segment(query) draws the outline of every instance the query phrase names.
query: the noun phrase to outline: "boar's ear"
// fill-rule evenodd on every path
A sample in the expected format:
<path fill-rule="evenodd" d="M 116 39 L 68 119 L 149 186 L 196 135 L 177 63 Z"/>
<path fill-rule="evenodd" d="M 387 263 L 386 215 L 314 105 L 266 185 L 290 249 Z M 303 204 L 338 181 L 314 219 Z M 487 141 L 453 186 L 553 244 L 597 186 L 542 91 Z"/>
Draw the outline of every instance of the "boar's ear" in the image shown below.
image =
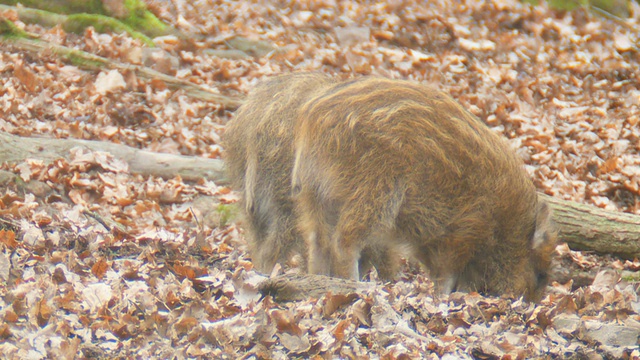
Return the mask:
<path fill-rule="evenodd" d="M 535 231 L 531 241 L 532 241 L 531 245 L 533 250 L 552 251 L 556 245 L 557 232 L 556 225 L 552 219 L 552 211 L 547 203 L 539 200 L 537 207 L 535 226 Z"/>

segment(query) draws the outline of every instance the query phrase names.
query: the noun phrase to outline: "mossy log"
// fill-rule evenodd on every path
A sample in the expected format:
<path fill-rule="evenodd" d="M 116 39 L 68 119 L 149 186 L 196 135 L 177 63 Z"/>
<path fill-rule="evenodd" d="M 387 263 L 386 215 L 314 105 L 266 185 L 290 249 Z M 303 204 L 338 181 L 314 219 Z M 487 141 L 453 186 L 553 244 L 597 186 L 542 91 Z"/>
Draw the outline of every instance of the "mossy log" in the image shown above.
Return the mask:
<path fill-rule="evenodd" d="M 219 104 L 230 110 L 234 110 L 240 106 L 243 100 L 240 96 L 235 97 L 222 95 L 212 89 L 170 76 L 149 68 L 142 66 L 122 63 L 79 50 L 31 39 L 12 36 L 0 36 L 0 45 L 7 46 L 11 46 L 15 49 L 21 51 L 30 52 L 37 56 L 43 56 L 43 54 L 50 54 L 62 59 L 64 59 L 81 68 L 90 70 L 117 69 L 123 71 L 131 71 L 141 78 L 149 80 L 161 80 L 170 88 L 176 90 L 181 89 L 188 95 L 194 98 Z"/>
<path fill-rule="evenodd" d="M 88 26 L 101 27 L 105 30 L 110 29 L 114 31 L 140 32 L 151 38 L 171 34 L 184 37 L 178 30 L 164 23 L 146 8 L 146 4 L 140 0 L 129 0 L 117 2 L 105 2 L 100 0 L 0 0 L 0 4 L 10 5 L 16 11 L 22 22 L 37 23 L 44 26 L 53 26 L 60 24 L 68 31 L 76 32 Z M 3 6 L 2 9 L 6 10 L 10 6 Z M 14 7 L 18 3 L 24 7 Z M 135 36 L 140 37 L 141 33 Z"/>

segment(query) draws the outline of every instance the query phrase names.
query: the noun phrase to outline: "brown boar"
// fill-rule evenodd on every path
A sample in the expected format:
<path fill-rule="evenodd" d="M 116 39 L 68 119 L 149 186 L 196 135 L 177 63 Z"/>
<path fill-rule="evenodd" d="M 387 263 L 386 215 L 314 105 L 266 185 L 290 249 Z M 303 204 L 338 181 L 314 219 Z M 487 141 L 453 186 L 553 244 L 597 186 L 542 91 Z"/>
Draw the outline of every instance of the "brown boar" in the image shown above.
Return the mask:
<path fill-rule="evenodd" d="M 298 117 L 300 107 L 317 93 L 332 83 L 328 77 L 318 74 L 307 73 L 302 74 L 278 76 L 261 83 L 253 90 L 236 114 L 235 118 L 227 126 L 223 140 L 224 158 L 228 177 L 233 188 L 239 192 L 249 250 L 256 268 L 264 272 L 270 272 L 276 263 L 284 264 L 296 253 L 306 254 L 304 242 L 296 229 L 296 222 L 291 195 L 291 175 L 293 164 L 293 126 Z"/>
<path fill-rule="evenodd" d="M 274 77 L 258 85 L 250 94 L 234 118 L 227 126 L 223 140 L 224 156 L 227 174 L 232 186 L 240 195 L 240 203 L 244 219 L 245 234 L 254 265 L 262 272 L 270 272 L 276 263 L 286 264 L 296 253 L 306 259 L 307 253 L 305 242 L 296 227 L 297 219 L 291 194 L 291 176 L 293 165 L 293 131 L 295 122 L 300 118 L 300 108 L 309 100 L 335 83 L 328 76 L 317 73 L 297 73 Z M 391 251 L 386 251 L 384 245 L 373 244 L 364 248 L 361 255 L 359 273 L 365 274 L 373 265 L 379 269 L 379 277 L 390 280 L 396 273 L 398 260 L 390 256 Z"/>
<path fill-rule="evenodd" d="M 306 103 L 296 113 L 294 133 L 295 162 L 291 179 L 296 205 L 298 227 L 308 245 L 308 272 L 358 280 L 363 264 L 363 251 L 369 251 L 367 261 L 377 263 L 380 273 L 395 272 L 396 250 L 404 248 L 427 268 L 436 285 L 445 293 L 455 290 L 478 291 L 494 294 L 512 293 L 534 301 L 539 299 L 547 283 L 550 260 L 555 247 L 556 234 L 548 206 L 538 200 L 535 189 L 520 160 L 504 140 L 446 94 L 426 86 L 410 82 L 369 77 L 327 86 L 301 101 Z"/>

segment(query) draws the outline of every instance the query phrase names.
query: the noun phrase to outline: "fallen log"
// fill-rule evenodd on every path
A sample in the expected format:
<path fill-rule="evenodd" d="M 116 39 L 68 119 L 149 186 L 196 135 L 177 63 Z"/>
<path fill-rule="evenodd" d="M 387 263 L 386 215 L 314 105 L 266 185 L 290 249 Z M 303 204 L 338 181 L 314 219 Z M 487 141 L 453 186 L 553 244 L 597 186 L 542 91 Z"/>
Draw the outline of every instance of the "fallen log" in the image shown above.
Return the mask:
<path fill-rule="evenodd" d="M 260 283 L 258 287 L 258 291 L 265 296 L 270 295 L 276 301 L 281 302 L 296 301 L 311 298 L 319 298 L 330 292 L 334 295 L 339 294 L 344 295 L 361 292 L 372 289 L 376 284 L 372 282 L 360 282 L 346 279 L 336 278 L 321 275 L 303 274 L 284 274 L 266 280 Z"/>
<path fill-rule="evenodd" d="M 87 140 L 22 137 L 0 132 L 0 163 L 18 163 L 28 159 L 37 159 L 46 162 L 51 162 L 57 159 L 69 159 L 71 148 L 80 147 L 94 151 L 102 151 L 110 153 L 115 157 L 128 163 L 130 172 L 147 176 L 153 176 L 170 179 L 178 175 L 187 181 L 196 181 L 204 178 L 221 182 L 225 181 L 223 173 L 223 164 L 221 160 L 171 154 L 158 153 L 142 150 L 127 146 L 108 142 Z"/>
<path fill-rule="evenodd" d="M 569 245 L 572 250 L 591 251 L 601 254 L 610 254 L 625 259 L 640 258 L 640 216 L 626 213 L 608 211 L 592 206 L 556 198 L 543 194 L 539 194 L 540 198 L 544 199 L 549 202 L 554 212 L 553 217 L 559 228 L 559 239 Z"/>
<path fill-rule="evenodd" d="M 195 181 L 205 178 L 220 184 L 227 183 L 223 171 L 223 164 L 221 160 L 150 152 L 107 142 L 85 140 L 38 138 L 26 138 L 0 132 L 0 162 L 18 163 L 28 158 L 49 161 L 61 158 L 68 158 L 70 149 L 79 146 L 95 151 L 105 151 L 128 163 L 130 172 L 139 174 L 156 176 L 168 179 L 180 175 L 185 181 Z M 540 194 L 540 197 L 548 201 L 554 211 L 554 219 L 558 224 L 560 240 L 566 242 L 572 250 L 591 251 L 601 254 L 610 254 L 625 259 L 640 258 L 640 216 L 626 213 L 608 211 L 592 206 Z"/>
<path fill-rule="evenodd" d="M 59 45 L 36 40 L 18 37 L 8 37 L 0 36 L 0 45 L 9 46 L 18 51 L 28 52 L 40 56 L 44 54 L 49 54 L 66 60 L 81 68 L 91 70 L 116 69 L 123 72 L 130 71 L 134 73 L 142 79 L 151 80 L 159 80 L 165 83 L 168 88 L 176 90 L 182 90 L 190 97 L 201 100 L 216 103 L 222 105 L 225 109 L 234 110 L 238 108 L 243 102 L 243 98 L 239 96 L 236 97 L 223 95 L 218 93 L 213 89 L 171 76 L 143 66 L 128 64 L 109 59 L 79 50 Z"/>

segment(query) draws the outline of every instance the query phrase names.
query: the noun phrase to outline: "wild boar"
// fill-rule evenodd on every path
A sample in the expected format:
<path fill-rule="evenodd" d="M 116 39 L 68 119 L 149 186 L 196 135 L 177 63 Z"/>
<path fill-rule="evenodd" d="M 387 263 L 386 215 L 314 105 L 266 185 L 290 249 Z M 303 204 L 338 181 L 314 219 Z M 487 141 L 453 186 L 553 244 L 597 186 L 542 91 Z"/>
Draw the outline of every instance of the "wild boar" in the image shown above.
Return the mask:
<path fill-rule="evenodd" d="M 329 78 L 319 74 L 307 73 L 303 74 L 278 76 L 261 83 L 253 90 L 227 127 L 223 138 L 224 158 L 228 177 L 233 188 L 239 192 L 244 220 L 245 236 L 249 246 L 249 251 L 255 267 L 264 272 L 270 272 L 276 263 L 286 264 L 296 253 L 306 256 L 305 244 L 296 228 L 296 218 L 291 197 L 291 175 L 293 164 L 293 130 L 301 105 L 334 82 Z"/>
<path fill-rule="evenodd" d="M 291 177 L 293 165 L 293 131 L 295 122 L 300 118 L 299 111 L 306 102 L 335 83 L 332 79 L 319 73 L 295 73 L 271 78 L 261 83 L 252 91 L 227 127 L 223 139 L 224 157 L 227 175 L 233 188 L 240 193 L 240 203 L 244 221 L 245 234 L 254 266 L 262 272 L 270 272 L 276 263 L 285 264 L 290 262 L 294 256 L 301 255 L 303 262 L 301 266 L 306 269 L 306 257 L 308 253 L 305 242 L 297 228 L 297 218 L 291 193 Z M 361 255 L 359 273 L 364 274 L 372 267 L 377 267 L 380 279 L 390 280 L 396 274 L 399 263 L 392 250 L 387 250 L 383 244 L 373 244 L 364 248 Z"/>
<path fill-rule="evenodd" d="M 535 301 L 540 298 L 548 280 L 548 272 L 556 241 L 556 233 L 549 207 L 540 201 L 519 157 L 510 149 L 508 143 L 449 96 L 431 87 L 411 82 L 373 77 L 365 77 L 328 86 L 310 95 L 294 116 L 294 161 L 292 180 L 297 222 L 308 249 L 308 271 L 312 273 L 359 280 L 364 248 L 375 248 L 378 266 L 392 269 L 377 269 L 383 273 L 393 272 L 397 263 L 395 250 L 404 248 L 425 266 L 439 289 L 446 294 L 454 290 L 477 291 L 493 294 L 511 293 Z"/>

